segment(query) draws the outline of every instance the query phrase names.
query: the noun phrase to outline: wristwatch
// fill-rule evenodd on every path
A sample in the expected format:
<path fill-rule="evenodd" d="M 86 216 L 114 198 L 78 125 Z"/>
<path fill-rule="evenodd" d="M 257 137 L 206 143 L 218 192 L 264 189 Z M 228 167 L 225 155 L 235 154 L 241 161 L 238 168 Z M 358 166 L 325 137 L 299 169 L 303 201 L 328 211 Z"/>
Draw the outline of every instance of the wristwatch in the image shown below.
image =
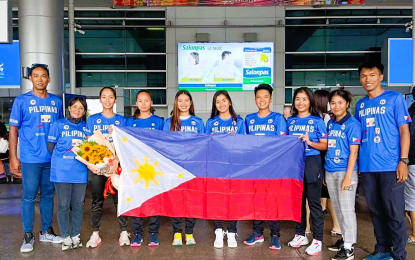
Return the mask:
<path fill-rule="evenodd" d="M 400 162 L 401 161 L 408 165 L 409 163 L 409 159 L 407 158 L 400 158 Z"/>

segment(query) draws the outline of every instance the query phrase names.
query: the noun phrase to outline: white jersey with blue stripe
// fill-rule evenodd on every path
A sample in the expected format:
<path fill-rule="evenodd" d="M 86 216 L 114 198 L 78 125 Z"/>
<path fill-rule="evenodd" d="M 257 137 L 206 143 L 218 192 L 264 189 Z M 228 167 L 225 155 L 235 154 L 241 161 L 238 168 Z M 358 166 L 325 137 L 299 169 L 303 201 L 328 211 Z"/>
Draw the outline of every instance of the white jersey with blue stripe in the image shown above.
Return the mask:
<path fill-rule="evenodd" d="M 365 97 L 356 103 L 355 114 L 356 119 L 360 122 L 362 129 L 362 143 L 360 147 L 359 160 L 359 167 L 361 172 L 383 172 L 396 171 L 400 158 L 400 136 L 399 127 L 405 124 L 412 122 L 408 112 L 407 106 L 402 94 L 394 91 L 386 90 L 381 94 L 373 98 Z"/>

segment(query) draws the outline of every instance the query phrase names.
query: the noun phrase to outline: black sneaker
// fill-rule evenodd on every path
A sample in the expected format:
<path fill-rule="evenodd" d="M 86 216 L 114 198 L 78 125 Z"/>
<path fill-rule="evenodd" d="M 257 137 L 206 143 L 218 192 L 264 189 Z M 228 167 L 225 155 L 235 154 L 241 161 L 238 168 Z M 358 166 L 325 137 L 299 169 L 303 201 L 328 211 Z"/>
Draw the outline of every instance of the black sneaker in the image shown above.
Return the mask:
<path fill-rule="evenodd" d="M 25 253 L 33 251 L 34 237 L 32 233 L 29 232 L 24 234 L 24 237 L 22 245 L 20 249 L 20 252 Z"/>
<path fill-rule="evenodd" d="M 331 259 L 334 260 L 349 260 L 354 259 L 354 252 L 353 248 L 350 250 L 343 247 L 342 247 L 340 251 Z"/>
<path fill-rule="evenodd" d="M 338 252 L 343 248 L 344 242 L 343 238 L 338 239 L 335 243 L 335 244 L 328 246 L 328 249 L 329 251 Z"/>

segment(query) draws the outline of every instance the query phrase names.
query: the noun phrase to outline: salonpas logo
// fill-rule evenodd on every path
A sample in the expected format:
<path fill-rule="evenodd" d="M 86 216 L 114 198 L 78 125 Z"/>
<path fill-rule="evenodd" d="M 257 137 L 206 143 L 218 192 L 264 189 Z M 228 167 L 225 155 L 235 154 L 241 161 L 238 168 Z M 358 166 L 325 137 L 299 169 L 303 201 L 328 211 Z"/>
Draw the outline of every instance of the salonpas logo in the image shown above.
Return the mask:
<path fill-rule="evenodd" d="M 205 50 L 205 46 L 189 45 L 183 45 L 182 48 L 183 50 L 187 50 L 196 51 Z"/>
<path fill-rule="evenodd" d="M 248 69 L 244 68 L 243 71 L 243 76 L 246 77 L 254 77 L 271 76 L 271 70 L 270 68 L 262 67 L 260 68 L 256 68 Z"/>

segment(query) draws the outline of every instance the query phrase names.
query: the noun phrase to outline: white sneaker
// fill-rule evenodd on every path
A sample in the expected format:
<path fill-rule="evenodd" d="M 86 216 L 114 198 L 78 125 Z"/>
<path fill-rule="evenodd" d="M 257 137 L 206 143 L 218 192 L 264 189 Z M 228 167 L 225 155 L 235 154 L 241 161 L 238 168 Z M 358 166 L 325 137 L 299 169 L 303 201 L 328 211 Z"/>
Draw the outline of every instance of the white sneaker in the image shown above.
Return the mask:
<path fill-rule="evenodd" d="M 101 242 L 101 238 L 99 237 L 99 233 L 95 232 L 93 232 L 93 234 L 91 236 L 89 241 L 87 242 L 86 247 L 89 248 L 96 248 Z"/>
<path fill-rule="evenodd" d="M 214 247 L 217 248 L 223 248 L 224 241 L 223 243 L 224 238 L 224 234 L 225 234 L 223 230 L 219 228 L 220 229 L 216 229 L 215 232 L 216 237 L 214 243 Z"/>
<path fill-rule="evenodd" d="M 314 239 L 313 240 L 311 244 L 306 250 L 305 252 L 310 255 L 312 255 L 314 256 L 319 254 L 322 250 L 322 242 L 318 240 Z"/>
<path fill-rule="evenodd" d="M 307 236 L 303 236 L 299 235 L 296 234 L 294 238 L 288 243 L 288 246 L 295 248 L 299 248 L 301 246 L 309 244 L 309 240 L 308 240 Z"/>
<path fill-rule="evenodd" d="M 62 251 L 63 251 L 67 250 L 72 249 L 72 240 L 69 236 L 65 238 L 64 238 L 62 242 Z"/>
<path fill-rule="evenodd" d="M 74 249 L 78 248 L 82 248 L 83 246 L 83 245 L 80 239 L 80 234 L 77 235 L 73 237 L 71 237 L 72 241 L 72 248 Z"/>
<path fill-rule="evenodd" d="M 228 231 L 227 235 L 227 239 L 228 247 L 231 248 L 235 248 L 237 247 L 236 234 L 237 233 L 229 233 Z"/>
<path fill-rule="evenodd" d="M 126 231 L 122 231 L 120 235 L 119 241 L 119 245 L 122 246 L 126 245 L 127 246 L 131 245 L 130 244 L 130 234 Z"/>

